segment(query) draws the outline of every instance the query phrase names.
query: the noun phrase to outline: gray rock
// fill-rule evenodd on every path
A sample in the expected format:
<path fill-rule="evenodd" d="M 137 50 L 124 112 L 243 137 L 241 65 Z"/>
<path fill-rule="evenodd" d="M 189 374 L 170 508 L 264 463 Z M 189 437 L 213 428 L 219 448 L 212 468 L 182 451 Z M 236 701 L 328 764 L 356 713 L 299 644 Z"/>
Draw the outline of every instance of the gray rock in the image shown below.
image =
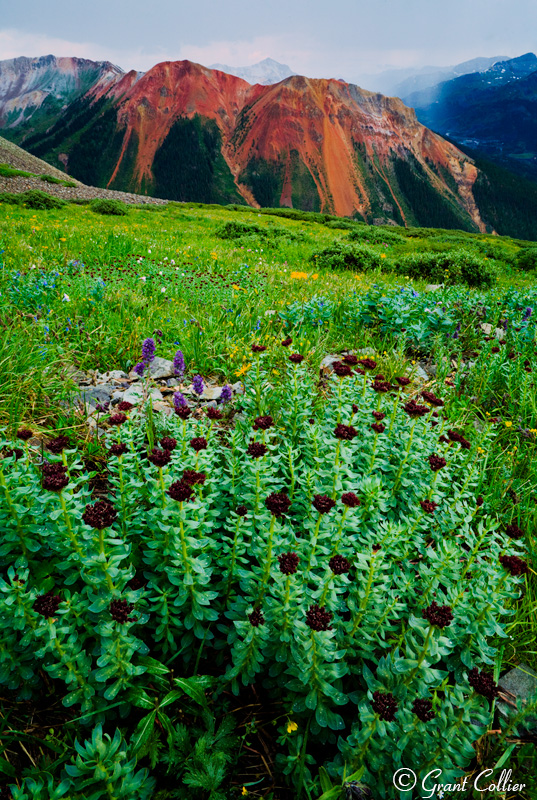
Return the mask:
<path fill-rule="evenodd" d="M 121 399 L 136 405 L 141 402 L 143 395 L 143 387 L 140 385 L 132 385 L 121 395 Z M 163 400 L 161 392 L 156 388 L 154 389 L 150 389 L 148 395 L 154 401 L 161 401 Z"/>
<path fill-rule="evenodd" d="M 173 412 L 172 408 L 165 402 L 161 400 L 156 400 L 153 405 L 153 408 L 155 412 L 163 413 L 166 416 L 172 416 Z"/>
<path fill-rule="evenodd" d="M 525 665 L 521 664 L 504 675 L 499 681 L 499 685 L 501 692 L 497 702 L 497 706 L 500 713 L 505 719 L 511 718 L 517 714 L 517 700 L 522 708 L 533 701 L 537 700 L 537 673 Z M 537 716 L 533 714 L 525 718 L 520 725 L 529 731 L 537 731 Z"/>
<path fill-rule="evenodd" d="M 481 323 L 480 326 L 481 330 L 489 337 L 492 333 L 493 329 L 491 323 Z M 494 328 L 494 336 L 500 340 L 504 339 L 505 335 L 505 330 L 501 328 Z"/>
<path fill-rule="evenodd" d="M 97 384 L 106 383 L 111 381 L 116 382 L 120 382 L 128 380 L 128 374 L 121 370 L 113 370 L 101 374 L 97 376 Z"/>
<path fill-rule="evenodd" d="M 320 371 L 332 371 L 334 363 L 340 360 L 341 357 L 336 355 L 327 355 L 322 359 L 320 366 Z"/>
<path fill-rule="evenodd" d="M 438 290 L 439 289 L 443 288 L 443 285 L 439 284 L 428 284 L 425 289 L 425 291 L 429 292 L 433 292 Z"/>
<path fill-rule="evenodd" d="M 222 391 L 222 387 L 210 387 L 206 386 L 203 393 L 200 399 L 209 401 L 216 400 L 220 398 Z"/>
<path fill-rule="evenodd" d="M 180 387 L 181 384 L 179 379 L 177 378 L 170 378 L 166 380 L 166 383 L 168 387 L 173 388 Z"/>
<path fill-rule="evenodd" d="M 375 356 L 376 352 L 373 348 L 369 347 L 358 349 L 357 354 L 363 356 Z"/>
<path fill-rule="evenodd" d="M 74 398 L 74 403 L 78 405 L 83 403 L 88 404 L 95 408 L 98 404 L 102 404 L 110 401 L 114 392 L 114 387 L 108 384 L 103 384 L 98 386 L 85 388 L 78 394 Z"/>
<path fill-rule="evenodd" d="M 425 382 L 429 380 L 429 376 L 419 364 L 415 366 L 411 366 L 407 368 L 406 373 L 407 375 L 411 376 L 420 381 Z"/>
<path fill-rule="evenodd" d="M 173 361 L 159 357 L 155 357 L 150 366 L 149 373 L 153 379 L 161 379 L 171 377 L 174 375 Z"/>
<path fill-rule="evenodd" d="M 243 384 L 239 381 L 232 385 L 232 390 L 234 394 L 244 394 L 244 388 Z"/>

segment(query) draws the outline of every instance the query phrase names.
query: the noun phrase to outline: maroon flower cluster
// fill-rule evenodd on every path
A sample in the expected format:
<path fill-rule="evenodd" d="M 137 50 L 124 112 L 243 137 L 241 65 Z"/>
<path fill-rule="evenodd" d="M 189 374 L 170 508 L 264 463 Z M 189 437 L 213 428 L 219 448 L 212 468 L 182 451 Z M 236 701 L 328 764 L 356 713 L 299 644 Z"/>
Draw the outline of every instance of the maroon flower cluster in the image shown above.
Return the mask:
<path fill-rule="evenodd" d="M 207 417 L 211 420 L 218 420 L 222 419 L 223 413 L 216 408 L 211 407 L 207 409 Z"/>
<path fill-rule="evenodd" d="M 123 443 L 114 443 L 110 448 L 110 453 L 115 456 L 119 456 L 123 455 L 126 451 L 127 449 L 127 445 Z"/>
<path fill-rule="evenodd" d="M 336 503 L 333 499 L 326 495 L 315 495 L 312 504 L 317 511 L 321 514 L 325 514 L 330 512 L 334 507 Z"/>
<path fill-rule="evenodd" d="M 117 413 L 110 416 L 108 421 L 110 425 L 119 426 L 123 424 L 127 419 L 126 415 L 123 413 Z"/>
<path fill-rule="evenodd" d="M 354 508 L 360 505 L 362 503 L 354 492 L 347 492 L 342 494 L 341 499 L 343 504 L 350 508 Z"/>
<path fill-rule="evenodd" d="M 338 423 L 334 431 L 334 436 L 338 439 L 346 441 L 350 441 L 358 435 L 358 431 L 351 425 L 346 425 L 342 423 Z"/>
<path fill-rule="evenodd" d="M 516 556 L 509 556 L 506 555 L 500 556 L 499 560 L 503 567 L 509 571 L 512 576 L 519 576 L 528 573 L 529 569 L 527 563 L 522 559 Z"/>
<path fill-rule="evenodd" d="M 253 430 L 267 430 L 273 426 L 274 422 L 273 417 L 269 415 L 260 416 L 255 419 L 253 425 Z"/>
<path fill-rule="evenodd" d="M 356 366 L 358 363 L 358 359 L 356 355 L 352 354 L 348 354 L 343 357 L 343 359 L 344 363 L 350 366 Z"/>
<path fill-rule="evenodd" d="M 291 575 L 296 573 L 298 569 L 299 560 L 299 556 L 294 552 L 289 552 L 280 555 L 277 557 L 278 559 L 280 571 L 285 575 Z"/>
<path fill-rule="evenodd" d="M 431 405 L 435 407 L 440 407 L 444 405 L 444 401 L 433 394 L 433 393 L 426 390 L 421 392 L 422 397 Z"/>
<path fill-rule="evenodd" d="M 304 359 L 303 355 L 296 353 L 294 353 L 289 356 L 289 361 L 293 363 L 297 364 L 301 363 Z"/>
<path fill-rule="evenodd" d="M 358 364 L 359 362 L 365 370 L 372 370 L 376 368 L 377 366 L 377 362 L 372 359 L 368 358 L 363 358 L 358 360 Z"/>
<path fill-rule="evenodd" d="M 498 694 L 499 690 L 497 684 L 494 682 L 492 674 L 484 671 L 480 671 L 476 668 L 473 668 L 470 672 L 468 678 L 469 683 L 474 689 L 478 693 L 492 701 Z"/>
<path fill-rule="evenodd" d="M 374 381 L 372 385 L 373 390 L 379 393 L 388 393 L 391 389 L 391 385 L 389 381 L 381 380 L 380 381 L 377 377 Z"/>
<path fill-rule="evenodd" d="M 407 377 L 401 376 L 403 377 L 396 377 L 395 379 L 398 384 L 402 387 L 409 385 L 412 381 Z"/>
<path fill-rule="evenodd" d="M 352 375 L 352 370 L 350 366 L 340 361 L 335 361 L 332 366 L 335 373 L 337 375 L 340 377 L 346 377 Z"/>
<path fill-rule="evenodd" d="M 515 523 L 511 523 L 506 526 L 506 532 L 511 538 L 516 539 L 521 539 L 524 535 L 524 531 Z"/>
<path fill-rule="evenodd" d="M 266 351 L 266 346 L 255 344 L 251 346 L 251 351 L 254 353 L 260 353 Z"/>
<path fill-rule="evenodd" d="M 427 406 L 418 404 L 415 400 L 411 400 L 403 406 L 405 412 L 412 418 L 417 418 L 428 414 L 430 410 Z"/>
<path fill-rule="evenodd" d="M 260 458 L 264 456 L 268 451 L 267 446 L 259 442 L 251 442 L 248 446 L 247 450 L 247 454 L 255 458 Z"/>
<path fill-rule="evenodd" d="M 98 530 L 102 530 L 110 526 L 115 522 L 117 515 L 115 508 L 108 500 L 101 500 L 92 505 L 87 505 L 82 517 L 84 522 L 89 526 Z"/>
<path fill-rule="evenodd" d="M 192 498 L 193 494 L 193 490 L 189 484 L 183 480 L 172 482 L 166 493 L 174 500 L 180 502 L 184 502 Z"/>
<path fill-rule="evenodd" d="M 61 602 L 60 596 L 54 595 L 52 591 L 51 591 L 46 594 L 37 596 L 33 605 L 34 610 L 45 618 L 50 618 L 55 615 Z"/>
<path fill-rule="evenodd" d="M 281 344 L 281 345 L 285 347 L 289 347 L 292 343 L 292 341 L 293 341 L 291 337 L 288 337 L 282 341 Z"/>
<path fill-rule="evenodd" d="M 172 437 L 167 436 L 162 438 L 160 443 L 162 448 L 167 451 L 172 452 L 177 446 L 177 440 Z"/>
<path fill-rule="evenodd" d="M 175 406 L 175 414 L 181 418 L 181 419 L 185 420 L 191 415 L 191 411 L 189 407 L 186 405 L 183 405 L 179 406 Z"/>
<path fill-rule="evenodd" d="M 134 622 L 138 618 L 129 616 L 133 609 L 133 605 L 124 600 L 113 600 L 110 605 L 110 612 L 113 619 L 122 624 L 129 622 Z"/>
<path fill-rule="evenodd" d="M 374 423 L 370 426 L 374 431 L 377 434 L 381 434 L 386 430 L 386 426 L 381 423 Z"/>
<path fill-rule="evenodd" d="M 202 485 L 205 483 L 207 476 L 204 472 L 197 472 L 194 470 L 186 469 L 183 473 L 182 479 L 186 484 L 191 485 Z"/>
<path fill-rule="evenodd" d="M 420 505 L 424 512 L 429 514 L 433 514 L 438 506 L 438 504 L 434 502 L 427 500 L 423 500 L 425 501 L 420 501 Z"/>
<path fill-rule="evenodd" d="M 469 441 L 463 436 L 457 432 L 449 428 L 448 433 L 448 440 L 454 442 L 458 443 L 464 449 L 470 449 L 471 445 Z"/>
<path fill-rule="evenodd" d="M 379 691 L 375 691 L 373 694 L 373 701 L 372 705 L 374 712 L 378 714 L 383 721 L 393 721 L 398 708 L 398 704 L 392 693 L 383 693 Z"/>
<path fill-rule="evenodd" d="M 17 431 L 16 437 L 24 441 L 28 440 L 33 436 L 33 432 L 31 430 L 24 428 L 22 428 Z"/>
<path fill-rule="evenodd" d="M 250 624 L 254 627 L 258 627 L 263 624 L 264 624 L 265 620 L 264 615 L 261 609 L 255 609 L 248 617 Z"/>
<path fill-rule="evenodd" d="M 434 600 L 422 613 L 423 617 L 428 620 L 431 625 L 440 628 L 448 627 L 454 619 L 451 608 L 447 605 L 439 606 Z"/>
<path fill-rule="evenodd" d="M 386 416 L 385 412 L 373 411 L 372 414 L 376 421 L 379 422 L 383 420 Z"/>
<path fill-rule="evenodd" d="M 351 562 L 346 558 L 338 554 L 329 559 L 329 566 L 333 573 L 336 575 L 344 574 L 349 572 L 351 568 Z"/>
<path fill-rule="evenodd" d="M 274 516 L 279 517 L 284 516 L 289 510 L 291 503 L 291 501 L 285 493 L 281 492 L 279 493 L 271 493 L 265 500 L 265 506 Z"/>
<path fill-rule="evenodd" d="M 123 400 L 119 402 L 117 406 L 117 410 L 121 412 L 125 412 L 129 411 L 133 408 L 133 404 L 127 401 Z"/>
<path fill-rule="evenodd" d="M 236 509 L 236 512 L 238 516 L 243 517 L 247 516 L 248 511 L 247 507 L 243 505 L 239 505 Z"/>
<path fill-rule="evenodd" d="M 436 472 L 445 467 L 447 463 L 446 459 L 436 454 L 431 454 L 428 458 L 429 464 L 432 471 Z"/>
<path fill-rule="evenodd" d="M 433 719 L 435 715 L 434 711 L 432 709 L 432 702 L 427 699 L 416 699 L 413 704 L 412 709 L 414 714 L 423 722 L 427 722 Z"/>
<path fill-rule="evenodd" d="M 170 463 L 171 459 L 171 454 L 169 450 L 165 449 L 154 448 L 148 455 L 148 460 L 156 466 L 160 468 L 165 466 Z"/>
<path fill-rule="evenodd" d="M 202 437 L 195 437 L 190 440 L 190 445 L 196 452 L 200 452 L 202 450 L 207 449 L 208 444 L 206 438 Z"/>
<path fill-rule="evenodd" d="M 46 443 L 46 447 L 51 453 L 55 454 L 59 454 L 65 449 L 69 447 L 70 442 L 68 436 L 59 436 L 50 440 Z"/>
<path fill-rule="evenodd" d="M 43 489 L 59 492 L 69 484 L 69 478 L 67 474 L 67 469 L 63 464 L 56 462 L 52 463 L 46 462 L 41 467 L 43 475 L 42 482 Z"/>
<path fill-rule="evenodd" d="M 319 607 L 318 605 L 312 605 L 308 610 L 306 614 L 306 624 L 314 631 L 326 631 L 332 628 L 330 624 L 333 615 L 323 607 Z"/>

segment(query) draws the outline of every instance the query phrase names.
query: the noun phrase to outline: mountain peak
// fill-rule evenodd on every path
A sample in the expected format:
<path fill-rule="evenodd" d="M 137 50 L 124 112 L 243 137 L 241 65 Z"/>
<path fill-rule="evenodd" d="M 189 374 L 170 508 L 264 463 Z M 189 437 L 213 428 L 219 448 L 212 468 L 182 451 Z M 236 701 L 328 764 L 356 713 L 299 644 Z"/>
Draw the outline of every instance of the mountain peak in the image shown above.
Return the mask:
<path fill-rule="evenodd" d="M 235 67 L 223 64 L 213 64 L 208 68 L 219 70 L 243 79 L 252 84 L 271 85 L 295 74 L 288 65 L 282 64 L 271 58 L 266 58 L 261 61 L 249 66 Z"/>

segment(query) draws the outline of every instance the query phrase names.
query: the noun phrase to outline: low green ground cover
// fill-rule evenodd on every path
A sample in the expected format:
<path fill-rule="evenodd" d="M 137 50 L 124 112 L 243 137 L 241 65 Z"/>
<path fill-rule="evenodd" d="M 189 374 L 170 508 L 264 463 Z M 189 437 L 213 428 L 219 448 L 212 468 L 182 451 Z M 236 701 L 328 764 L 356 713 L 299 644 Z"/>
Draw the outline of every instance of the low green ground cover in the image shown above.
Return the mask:
<path fill-rule="evenodd" d="M 317 215 L 173 204 L 161 209 L 130 207 L 124 216 L 96 215 L 89 206 L 69 205 L 47 210 L 2 203 L 0 207 L 1 292 L 0 421 L 3 427 L 0 508 L 4 535 L 0 546 L 4 760 L 0 763 L 13 797 L 231 798 L 240 796 L 334 798 L 359 790 L 349 781 L 360 780 L 381 797 L 395 797 L 390 775 L 400 768 L 442 769 L 445 782 L 496 765 L 513 766 L 531 788 L 532 758 L 509 725 L 495 735 L 495 686 L 501 672 L 522 662 L 536 668 L 535 530 L 537 513 L 536 298 L 530 242 L 450 231 L 383 229 Z M 166 418 L 140 408 L 102 422 L 107 437 L 96 439 L 71 401 L 73 369 L 133 369 L 145 340 L 158 330 L 158 356 L 184 355 L 187 382 L 197 375 L 223 383 L 244 382 L 245 394 L 214 412 Z M 23 428 L 45 443 L 67 437 L 44 454 L 46 467 L 16 433 Z M 332 374 L 318 372 L 324 355 L 357 352 Z M 18 748 L 17 731 L 26 729 L 31 714 L 39 721 Z M 162 437 L 176 441 L 167 457 Z M 443 272 L 419 272 L 420 263 Z"/>

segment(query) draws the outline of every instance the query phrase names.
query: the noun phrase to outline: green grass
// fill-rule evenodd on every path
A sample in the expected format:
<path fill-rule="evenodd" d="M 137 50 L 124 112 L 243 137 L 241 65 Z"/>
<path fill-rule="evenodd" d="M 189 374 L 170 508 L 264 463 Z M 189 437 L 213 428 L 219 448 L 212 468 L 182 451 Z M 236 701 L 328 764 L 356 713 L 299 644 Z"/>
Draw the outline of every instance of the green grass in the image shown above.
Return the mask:
<path fill-rule="evenodd" d="M 338 220 L 316 213 L 172 203 L 160 209 L 130 207 L 127 217 L 103 217 L 78 204 L 43 212 L 0 202 L 0 324 L 2 339 L 0 362 L 0 424 L 13 433 L 22 422 L 44 435 L 53 431 L 70 432 L 83 448 L 95 448 L 84 422 L 69 406 L 70 369 L 131 369 L 139 359 L 141 343 L 157 329 L 163 332 L 158 354 L 170 359 L 178 348 L 185 354 L 188 379 L 197 373 L 222 383 L 239 381 L 252 370 L 252 342 L 265 344 L 275 385 L 283 373 L 287 354 L 279 342 L 288 335 L 315 375 L 325 354 L 371 347 L 380 371 L 389 381 L 424 362 L 437 366 L 429 387 L 443 397 L 450 426 L 470 433 L 495 417 L 494 436 L 483 455 L 486 479 L 481 489 L 486 513 L 520 522 L 527 534 L 528 560 L 532 568 L 522 597 L 509 603 L 508 639 L 504 640 L 502 670 L 522 662 L 537 669 L 537 603 L 535 530 L 537 521 L 537 428 L 535 322 L 537 311 L 535 273 L 516 270 L 517 256 L 528 243 L 508 238 L 444 230 L 390 227 L 383 242 L 382 230 L 349 221 L 344 229 L 329 226 Z M 460 284 L 435 292 L 425 292 L 427 280 L 410 279 L 396 269 L 400 258 L 414 253 L 451 251 L 461 247 L 493 263 L 498 278 L 489 290 L 473 290 Z M 317 267 L 311 256 L 337 242 L 352 242 L 351 231 L 359 231 L 358 240 L 383 256 L 391 268 L 364 273 Z M 506 344 L 496 353 L 480 327 L 484 321 L 494 329 L 507 318 Z M 496 764 L 507 744 L 492 737 L 478 756 Z M 518 745 L 504 765 L 510 766 L 527 757 Z M 249 224 L 232 227 L 234 238 L 220 238 L 233 222 Z M 524 320 L 527 307 L 534 311 Z"/>

